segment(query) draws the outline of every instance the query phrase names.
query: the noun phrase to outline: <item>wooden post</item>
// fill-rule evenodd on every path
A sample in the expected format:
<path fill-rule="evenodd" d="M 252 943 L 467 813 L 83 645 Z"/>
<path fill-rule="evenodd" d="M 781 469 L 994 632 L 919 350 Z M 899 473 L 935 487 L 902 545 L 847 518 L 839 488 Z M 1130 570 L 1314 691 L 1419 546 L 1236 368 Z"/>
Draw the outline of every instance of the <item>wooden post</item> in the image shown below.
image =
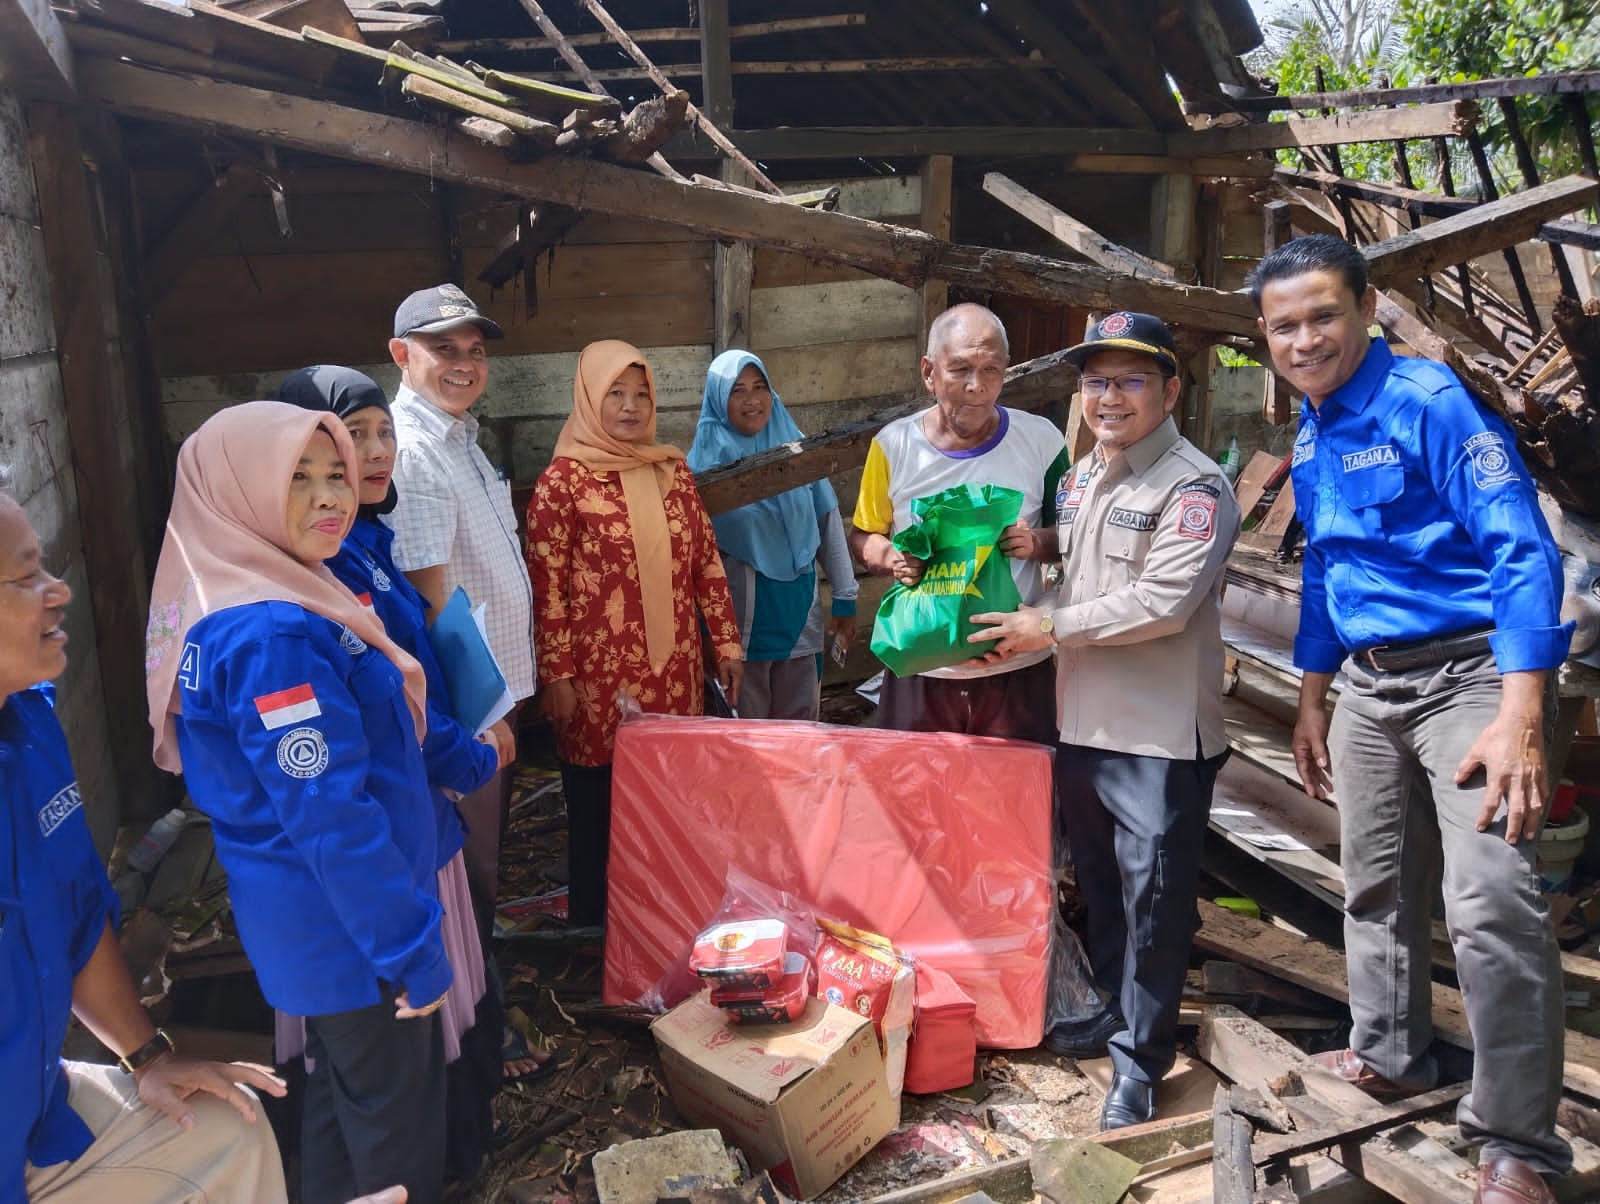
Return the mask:
<path fill-rule="evenodd" d="M 1508 134 L 1511 139 L 1519 169 L 1525 184 L 1530 187 L 1536 187 L 1540 182 L 1537 166 L 1520 124 L 1514 97 L 1500 97 L 1497 102 L 1503 116 Z M 1564 291 L 1569 295 L 1577 296 L 1577 287 L 1562 248 L 1552 244 L 1549 248 L 1553 264 Z"/>
<path fill-rule="evenodd" d="M 732 90 L 731 55 L 728 0 L 699 0 L 701 57 L 702 63 L 702 108 L 713 123 L 722 128 L 734 128 L 734 102 Z"/>
<path fill-rule="evenodd" d="M 118 432 L 127 413 L 127 381 L 109 346 L 118 331 L 114 295 L 103 291 L 102 282 L 118 272 L 103 273 L 99 260 L 109 241 L 96 173 L 90 170 L 74 109 L 40 102 L 26 110 L 29 146 L 38 198 L 68 430 L 72 448 L 85 563 L 112 754 L 125 802 L 142 801 L 134 815 L 140 818 L 169 793 L 150 760 L 142 657 L 148 601 L 137 486 L 124 467 Z"/>
<path fill-rule="evenodd" d="M 1515 247 L 1507 247 L 1504 251 L 1505 260 L 1519 299 L 1534 335 L 1542 333 L 1543 328 Z M 1475 128 L 1467 132 L 1466 137 L 1479 180 L 1483 200 L 1490 203 L 1499 197 L 1481 137 Z"/>
<path fill-rule="evenodd" d="M 750 241 L 717 241 L 714 252 L 714 353 L 718 354 L 733 347 L 751 349 L 750 311 L 753 286 L 754 246 Z M 720 172 L 724 181 L 739 173 L 732 161 L 723 160 L 720 165 Z"/>
<path fill-rule="evenodd" d="M 923 159 L 921 175 L 921 204 L 919 225 L 922 230 L 938 238 L 948 240 L 951 234 L 953 183 L 953 157 L 948 155 L 933 155 Z M 920 381 L 920 363 L 925 346 L 926 334 L 934 318 L 948 306 L 949 287 L 947 282 L 930 278 L 921 287 L 922 320 L 912 351 L 918 367 L 918 377 Z"/>
<path fill-rule="evenodd" d="M 1219 1083 L 1215 1090 L 1213 1109 L 1213 1204 L 1251 1204 L 1255 1196 L 1256 1186 L 1255 1168 L 1251 1152 L 1253 1129 L 1249 1120 L 1232 1109 L 1230 1087 Z"/>

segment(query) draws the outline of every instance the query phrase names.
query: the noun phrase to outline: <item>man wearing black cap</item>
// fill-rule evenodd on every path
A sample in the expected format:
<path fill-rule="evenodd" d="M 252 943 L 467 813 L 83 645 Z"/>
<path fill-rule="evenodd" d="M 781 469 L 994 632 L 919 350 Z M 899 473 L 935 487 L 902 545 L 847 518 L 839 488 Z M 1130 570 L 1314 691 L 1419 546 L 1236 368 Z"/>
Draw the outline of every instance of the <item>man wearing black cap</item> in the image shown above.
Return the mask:
<path fill-rule="evenodd" d="M 458 584 L 464 588 L 474 606 L 483 605 L 488 642 L 504 674 L 512 697 L 519 702 L 535 692 L 532 652 L 532 594 L 508 483 L 477 445 L 478 422 L 469 411 L 485 390 L 488 370 L 486 340 L 503 338 L 503 331 L 456 285 L 446 284 L 413 292 L 397 309 L 389 350 L 402 375 L 392 408 L 398 448 L 393 476 L 400 500 L 386 520 L 395 532 L 393 559 L 438 614 Z M 486 940 L 492 925 L 500 843 L 510 782 L 509 769 L 500 771 L 486 786 L 463 797 L 459 805 L 469 833 L 464 851 L 480 930 Z M 514 760 L 514 748 L 502 750 L 502 765 Z"/>
<path fill-rule="evenodd" d="M 1141 1123 L 1154 1116 L 1154 1088 L 1175 1062 L 1178 1009 L 1198 917 L 1195 906 L 1199 859 L 1215 777 L 1228 753 L 1220 699 L 1223 670 L 1220 605 L 1225 560 L 1240 529 L 1239 508 L 1218 466 L 1180 435 L 1171 416 L 1181 391 L 1175 347 L 1164 323 L 1149 315 L 1118 311 L 1104 318 L 1066 356 L 1080 368 L 1083 413 L 1098 445 L 1063 476 L 1056 497 L 1057 537 L 1065 571 L 1058 606 L 979 615 L 973 641 L 1001 639 L 994 655 L 1011 656 L 1053 646 L 1057 649 L 1060 728 L 1056 775 L 1062 825 L 1087 909 L 1089 957 L 1096 986 L 1109 998 L 1105 1013 L 1086 1024 L 1052 1028 L 1045 1044 L 1069 1056 L 1096 1056 L 1108 1047 L 1115 1071 L 1102 1112 L 1102 1130 Z"/>

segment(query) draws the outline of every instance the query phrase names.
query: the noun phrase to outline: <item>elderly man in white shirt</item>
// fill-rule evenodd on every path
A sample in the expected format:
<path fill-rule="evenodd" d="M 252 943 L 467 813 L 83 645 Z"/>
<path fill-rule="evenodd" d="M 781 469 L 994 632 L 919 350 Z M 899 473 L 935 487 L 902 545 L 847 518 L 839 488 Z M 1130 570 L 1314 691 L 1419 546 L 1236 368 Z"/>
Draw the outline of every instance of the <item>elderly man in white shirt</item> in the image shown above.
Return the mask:
<path fill-rule="evenodd" d="M 386 520 L 395 532 L 394 559 L 437 614 L 459 584 L 475 605 L 484 604 L 488 641 L 506 678 L 509 692 L 519 703 L 535 692 L 532 652 L 532 593 L 508 483 L 477 445 L 478 421 L 469 413 L 484 391 L 488 373 L 486 340 L 504 337 L 500 326 L 483 315 L 461 288 L 447 284 L 414 292 L 397 308 L 389 350 L 402 375 L 392 408 L 398 446 L 394 474 L 399 503 Z M 508 768 L 459 803 L 467 827 L 466 864 L 480 929 L 486 940 L 492 927 L 501 838 L 509 795 L 514 747 L 501 760 Z"/>

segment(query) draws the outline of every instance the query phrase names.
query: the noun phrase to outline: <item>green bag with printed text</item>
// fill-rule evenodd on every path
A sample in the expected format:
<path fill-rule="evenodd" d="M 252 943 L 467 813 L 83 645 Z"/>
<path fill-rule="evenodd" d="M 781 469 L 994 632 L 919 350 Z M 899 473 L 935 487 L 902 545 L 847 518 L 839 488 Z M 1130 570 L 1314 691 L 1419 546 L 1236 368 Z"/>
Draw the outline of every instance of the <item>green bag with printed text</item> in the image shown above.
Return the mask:
<path fill-rule="evenodd" d="M 976 628 L 969 620 L 978 613 L 1014 611 L 1022 602 L 1008 560 L 996 545 L 1002 531 L 1018 520 L 1024 498 L 1020 491 L 993 485 L 963 485 L 912 501 L 910 510 L 919 521 L 894 535 L 895 548 L 928 562 L 923 576 L 914 587 L 895 583 L 884 595 L 876 616 L 870 647 L 895 675 L 905 677 L 967 661 L 990 650 L 995 643 L 970 644 L 967 638 Z"/>

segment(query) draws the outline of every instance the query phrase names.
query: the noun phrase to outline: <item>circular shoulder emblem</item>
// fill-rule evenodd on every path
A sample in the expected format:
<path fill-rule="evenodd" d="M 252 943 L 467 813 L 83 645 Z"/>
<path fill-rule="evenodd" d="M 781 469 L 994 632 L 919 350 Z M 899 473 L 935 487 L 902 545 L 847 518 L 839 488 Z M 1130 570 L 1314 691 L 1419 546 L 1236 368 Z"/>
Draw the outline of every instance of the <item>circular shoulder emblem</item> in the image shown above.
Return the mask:
<path fill-rule="evenodd" d="M 367 644 L 347 626 L 342 629 L 339 639 L 341 645 L 350 655 L 358 655 L 367 650 Z"/>
<path fill-rule="evenodd" d="M 1125 312 L 1116 312 L 1103 319 L 1099 325 L 1099 336 L 1104 337 L 1117 337 L 1126 333 L 1133 324 L 1131 316 Z"/>
<path fill-rule="evenodd" d="M 329 759 L 329 751 L 323 735 L 316 728 L 300 727 L 291 730 L 282 737 L 277 747 L 277 759 L 280 769 L 288 776 L 300 779 L 310 779 L 319 775 L 326 769 Z"/>

